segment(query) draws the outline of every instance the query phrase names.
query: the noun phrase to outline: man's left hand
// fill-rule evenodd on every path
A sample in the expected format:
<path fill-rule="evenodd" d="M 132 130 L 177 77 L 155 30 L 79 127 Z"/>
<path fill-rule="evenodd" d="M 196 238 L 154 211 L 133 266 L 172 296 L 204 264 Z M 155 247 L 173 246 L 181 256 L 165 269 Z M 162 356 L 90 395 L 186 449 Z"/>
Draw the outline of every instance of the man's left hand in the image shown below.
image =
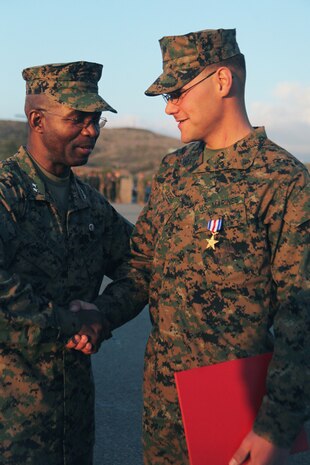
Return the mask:
<path fill-rule="evenodd" d="M 89 341 L 89 340 L 88 336 L 84 335 L 76 334 L 70 338 L 65 347 L 68 349 L 72 349 L 77 350 L 82 352 L 86 355 L 90 355 L 97 352 L 94 350 L 93 346 Z"/>
<path fill-rule="evenodd" d="M 103 331 L 102 316 L 98 308 L 92 303 L 79 300 L 75 300 L 70 303 L 69 309 L 73 312 L 78 312 L 82 325 L 82 326 L 78 334 L 72 336 L 66 345 L 66 348 L 80 351 L 87 355 L 90 355 L 97 352 L 100 346 L 101 340 L 101 335 Z"/>
<path fill-rule="evenodd" d="M 279 447 L 258 435 L 252 430 L 245 438 L 229 463 L 229 465 L 239 465 L 243 464 L 250 465 L 285 465 L 288 463 L 289 449 Z"/>

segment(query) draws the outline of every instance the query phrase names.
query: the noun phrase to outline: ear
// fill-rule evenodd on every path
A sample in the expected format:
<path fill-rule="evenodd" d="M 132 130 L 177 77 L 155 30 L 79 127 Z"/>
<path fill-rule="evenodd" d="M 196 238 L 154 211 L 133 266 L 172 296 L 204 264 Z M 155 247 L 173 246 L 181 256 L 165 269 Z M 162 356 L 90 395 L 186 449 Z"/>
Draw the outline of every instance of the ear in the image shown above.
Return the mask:
<path fill-rule="evenodd" d="M 28 123 L 31 130 L 41 133 L 43 132 L 44 122 L 43 123 L 44 117 L 43 113 L 39 110 L 34 109 L 29 112 L 28 117 Z"/>
<path fill-rule="evenodd" d="M 230 69 L 226 67 L 222 67 L 217 70 L 217 88 L 220 93 L 222 97 L 227 97 L 230 93 L 233 82 L 233 77 L 232 73 Z"/>

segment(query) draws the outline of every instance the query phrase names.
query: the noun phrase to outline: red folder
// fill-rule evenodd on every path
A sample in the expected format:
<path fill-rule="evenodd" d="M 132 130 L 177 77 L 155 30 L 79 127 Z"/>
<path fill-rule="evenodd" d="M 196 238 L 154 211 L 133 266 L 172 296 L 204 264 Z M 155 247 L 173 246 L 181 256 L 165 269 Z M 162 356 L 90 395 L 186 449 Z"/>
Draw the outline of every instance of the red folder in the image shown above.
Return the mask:
<path fill-rule="evenodd" d="M 209 366 L 182 371 L 175 373 L 175 378 L 189 455 L 191 465 L 227 465 L 246 435 L 251 429 L 265 392 L 265 381 L 268 367 L 272 354 L 268 353 L 262 355 L 229 361 Z M 306 432 L 304 428 L 294 443 L 291 453 L 309 450 Z"/>

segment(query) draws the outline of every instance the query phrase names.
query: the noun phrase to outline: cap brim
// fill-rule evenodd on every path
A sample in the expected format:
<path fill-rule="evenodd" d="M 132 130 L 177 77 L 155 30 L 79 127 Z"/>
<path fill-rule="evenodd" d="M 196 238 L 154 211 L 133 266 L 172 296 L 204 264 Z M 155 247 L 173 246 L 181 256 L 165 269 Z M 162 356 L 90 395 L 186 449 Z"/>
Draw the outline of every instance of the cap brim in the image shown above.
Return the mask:
<path fill-rule="evenodd" d="M 197 76 L 201 72 L 203 68 L 196 69 L 178 70 L 177 72 L 173 72 L 169 73 L 163 72 L 145 92 L 145 95 L 150 96 L 155 96 L 163 94 L 168 94 L 173 92 L 181 88 Z"/>
<path fill-rule="evenodd" d="M 166 73 L 162 73 L 145 92 L 145 95 L 150 96 L 155 96 L 163 94 L 170 93 L 180 88 L 179 83 L 173 75 L 167 75 Z"/>
<path fill-rule="evenodd" d="M 57 101 L 73 109 L 80 111 L 89 112 L 110 111 L 114 113 L 118 112 L 112 107 L 100 96 L 96 93 L 84 93 L 84 92 L 79 95 L 78 96 L 76 92 L 71 94 L 69 92 L 57 97 Z"/>

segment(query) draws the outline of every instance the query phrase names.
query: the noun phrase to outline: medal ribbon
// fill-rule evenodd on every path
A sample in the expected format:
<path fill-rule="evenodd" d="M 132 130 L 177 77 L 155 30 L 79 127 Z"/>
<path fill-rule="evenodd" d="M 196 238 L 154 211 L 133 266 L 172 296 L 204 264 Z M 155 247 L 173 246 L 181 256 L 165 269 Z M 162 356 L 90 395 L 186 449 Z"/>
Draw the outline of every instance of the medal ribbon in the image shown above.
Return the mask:
<path fill-rule="evenodd" d="M 207 226 L 207 227 L 211 232 L 213 234 L 217 233 L 221 228 L 222 226 L 222 219 L 219 219 L 215 220 L 209 220 Z"/>

